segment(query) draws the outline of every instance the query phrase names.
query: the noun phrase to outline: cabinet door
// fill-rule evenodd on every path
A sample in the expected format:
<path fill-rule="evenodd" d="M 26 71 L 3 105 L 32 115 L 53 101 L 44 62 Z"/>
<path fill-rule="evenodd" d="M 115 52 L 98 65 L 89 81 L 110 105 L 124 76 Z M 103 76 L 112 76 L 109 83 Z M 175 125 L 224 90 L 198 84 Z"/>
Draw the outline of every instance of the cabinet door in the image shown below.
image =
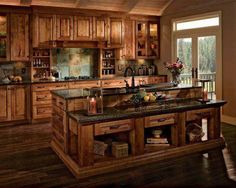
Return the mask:
<path fill-rule="evenodd" d="M 136 35 L 136 58 L 146 58 L 147 56 L 147 26 L 148 26 L 147 22 L 142 22 L 138 21 L 136 24 L 136 32 L 137 30 Z"/>
<path fill-rule="evenodd" d="M 27 115 L 27 86 L 21 85 L 23 86 L 12 86 L 12 105 L 12 120 L 22 120 L 26 119 Z"/>
<path fill-rule="evenodd" d="M 108 41 L 108 45 L 110 45 L 112 47 L 122 47 L 123 43 L 124 29 L 123 23 L 123 19 L 114 18 L 110 18 L 110 28 L 108 34 L 109 36 Z"/>
<path fill-rule="evenodd" d="M 46 44 L 44 43 L 55 39 L 55 29 L 54 24 L 55 26 L 54 20 L 54 16 L 52 15 L 44 14 L 40 14 L 38 15 L 34 15 L 33 26 L 33 47 L 38 47 Z"/>
<path fill-rule="evenodd" d="M 9 61 L 10 59 L 10 40 L 9 23 L 9 15 L 7 14 L 0 14 L 0 61 Z"/>
<path fill-rule="evenodd" d="M 105 17 L 94 17 L 93 24 L 93 38 L 96 40 L 107 40 L 107 33 L 108 35 L 107 29 L 107 25 L 108 19 Z"/>
<path fill-rule="evenodd" d="M 20 60 L 29 60 L 29 15 L 23 14 L 11 14 L 11 60 L 15 60 L 13 61 Z"/>
<path fill-rule="evenodd" d="M 147 55 L 150 57 L 157 58 L 155 57 L 159 58 L 159 24 L 156 22 L 149 22 L 148 25 L 148 42 Z"/>
<path fill-rule="evenodd" d="M 92 40 L 92 17 L 88 17 L 84 16 L 85 17 L 74 16 L 74 40 Z"/>
<path fill-rule="evenodd" d="M 56 39 L 59 40 L 73 40 L 73 16 L 63 15 L 57 15 L 56 18 Z"/>
<path fill-rule="evenodd" d="M 127 59 L 135 59 L 135 21 L 131 20 L 125 20 L 124 25 L 125 25 L 124 28 L 125 28 L 124 31 L 125 35 L 124 33 L 124 48 L 122 49 L 122 53 L 121 57 Z"/>
<path fill-rule="evenodd" d="M 11 110 L 10 112 L 11 106 L 11 97 L 10 99 L 11 94 L 10 90 L 8 90 L 7 86 L 1 86 L 0 89 L 0 105 L 1 103 L 0 112 L 0 122 L 5 121 L 9 121 L 11 117 Z"/>

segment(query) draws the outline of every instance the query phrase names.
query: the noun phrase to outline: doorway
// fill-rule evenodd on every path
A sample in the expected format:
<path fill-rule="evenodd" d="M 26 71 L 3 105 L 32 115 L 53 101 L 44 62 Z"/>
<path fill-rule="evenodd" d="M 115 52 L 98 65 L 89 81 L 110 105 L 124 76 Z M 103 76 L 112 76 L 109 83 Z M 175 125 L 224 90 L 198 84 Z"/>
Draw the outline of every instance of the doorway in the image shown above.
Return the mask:
<path fill-rule="evenodd" d="M 205 81 L 204 87 L 208 90 L 208 97 L 212 99 L 222 99 L 222 75 L 221 52 L 221 39 L 220 18 L 220 14 L 206 15 L 205 17 L 203 15 L 199 17 L 197 16 L 190 18 L 185 21 L 186 19 L 175 21 L 173 23 L 173 61 L 178 57 L 182 61 L 184 65 L 184 69 L 181 74 L 181 83 L 185 84 L 196 85 L 202 85 L 201 81 Z M 198 29 L 196 26 L 196 21 L 208 20 L 213 18 L 217 17 L 219 20 L 218 24 L 212 26 L 208 26 L 202 27 L 202 23 Z M 188 28 L 184 28 L 178 27 L 178 24 L 183 24 L 188 23 Z M 192 25 L 194 28 L 191 27 L 191 22 L 193 22 Z"/>

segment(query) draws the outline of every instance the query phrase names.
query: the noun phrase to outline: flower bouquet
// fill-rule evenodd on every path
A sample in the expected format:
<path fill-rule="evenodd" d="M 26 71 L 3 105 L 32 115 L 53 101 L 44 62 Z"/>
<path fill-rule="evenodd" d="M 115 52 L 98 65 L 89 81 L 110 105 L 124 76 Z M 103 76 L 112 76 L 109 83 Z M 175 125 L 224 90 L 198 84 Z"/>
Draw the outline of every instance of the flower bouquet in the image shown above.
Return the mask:
<path fill-rule="evenodd" d="M 167 69 L 171 72 L 172 76 L 172 82 L 174 86 L 177 86 L 180 82 L 180 75 L 181 73 L 184 68 L 182 61 L 179 60 L 179 58 L 177 58 L 176 62 L 172 63 L 166 62 L 164 64 Z"/>

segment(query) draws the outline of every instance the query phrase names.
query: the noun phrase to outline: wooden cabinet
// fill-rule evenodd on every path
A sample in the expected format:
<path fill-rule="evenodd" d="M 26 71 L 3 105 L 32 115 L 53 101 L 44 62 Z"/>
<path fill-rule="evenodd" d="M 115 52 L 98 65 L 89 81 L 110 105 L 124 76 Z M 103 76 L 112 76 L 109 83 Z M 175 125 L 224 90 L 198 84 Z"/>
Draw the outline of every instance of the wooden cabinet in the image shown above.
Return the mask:
<path fill-rule="evenodd" d="M 96 40 L 104 41 L 107 40 L 108 30 L 107 26 L 108 24 L 108 18 L 106 17 L 94 17 L 93 20 L 93 39 Z"/>
<path fill-rule="evenodd" d="M 93 20 L 92 17 L 82 16 L 74 16 L 74 35 L 73 39 L 76 40 L 92 40 L 93 22 L 92 24 Z"/>
<path fill-rule="evenodd" d="M 46 42 L 50 41 L 55 39 L 55 31 L 56 33 L 55 26 L 55 19 L 54 21 L 55 16 L 54 15 L 46 14 L 38 14 L 33 16 L 33 47 L 37 47 L 47 45 Z"/>
<path fill-rule="evenodd" d="M 154 84 L 163 83 L 167 82 L 167 76 L 152 76 L 154 77 L 149 77 L 148 80 L 148 84 Z"/>
<path fill-rule="evenodd" d="M 156 22 L 141 21 L 137 21 L 136 24 L 136 58 L 151 58 L 149 59 L 155 58 L 159 58 L 159 25 L 158 21 Z"/>
<path fill-rule="evenodd" d="M 51 90 L 66 89 L 68 88 L 68 83 L 64 82 L 65 83 L 57 83 L 39 84 L 35 84 L 31 86 L 32 94 L 32 119 L 35 120 L 46 119 L 51 117 L 52 115 L 52 97 L 50 92 Z"/>
<path fill-rule="evenodd" d="M 2 107 L 1 105 L 0 112 L 0 121 L 7 121 L 26 120 L 27 118 L 28 113 L 27 109 L 28 99 L 27 99 L 29 94 L 28 91 L 28 86 L 24 85 L 10 85 L 8 86 L 4 86 L 0 87 L 0 100 Z"/>
<path fill-rule="evenodd" d="M 11 17 L 7 14 L 0 14 L 0 61 L 9 61 L 10 59 L 10 40 L 9 23 L 9 17 Z"/>
<path fill-rule="evenodd" d="M 25 61 L 29 60 L 29 15 L 25 14 L 11 14 L 11 60 L 14 61 Z"/>
<path fill-rule="evenodd" d="M 124 29 L 124 23 L 123 19 L 119 18 L 110 18 L 109 21 L 109 29 L 108 36 L 109 34 L 108 41 L 108 47 L 122 47 L 123 45 Z"/>
<path fill-rule="evenodd" d="M 1 106 L 0 111 L 0 122 L 7 121 L 9 121 L 11 118 L 11 102 L 10 91 L 7 86 L 0 86 L 0 102 Z"/>
<path fill-rule="evenodd" d="M 56 40 L 73 40 L 73 16 L 65 15 L 56 15 Z"/>
<path fill-rule="evenodd" d="M 12 91 L 11 97 L 12 105 L 12 120 L 23 120 L 27 118 L 27 99 L 29 96 L 28 90 L 28 86 L 20 85 L 22 86 L 13 86 L 11 87 Z"/>

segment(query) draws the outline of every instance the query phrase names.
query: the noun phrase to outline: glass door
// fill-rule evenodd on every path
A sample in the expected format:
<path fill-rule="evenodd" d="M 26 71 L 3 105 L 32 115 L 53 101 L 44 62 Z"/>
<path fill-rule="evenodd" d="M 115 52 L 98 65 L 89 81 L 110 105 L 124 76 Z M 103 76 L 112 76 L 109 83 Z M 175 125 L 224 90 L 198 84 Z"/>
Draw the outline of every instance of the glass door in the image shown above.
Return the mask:
<path fill-rule="evenodd" d="M 177 41 L 177 55 L 175 59 L 178 57 L 183 63 L 184 67 L 184 69 L 181 74 L 181 83 L 188 84 L 192 84 L 192 70 L 193 66 L 192 59 L 192 38 L 178 38 Z"/>
<path fill-rule="evenodd" d="M 204 80 L 206 81 L 204 85 L 207 90 L 211 96 L 209 97 L 215 99 L 216 97 L 216 93 L 215 91 L 216 85 L 215 86 L 216 81 L 216 36 L 203 36 L 201 37 L 197 37 L 198 47 L 198 59 L 197 76 L 199 80 Z"/>
<path fill-rule="evenodd" d="M 178 56 L 181 61 L 182 61 L 184 65 L 184 69 L 181 74 L 181 83 L 186 84 L 196 84 L 200 85 L 204 80 L 204 87 L 208 90 L 210 98 L 216 98 L 215 94 L 216 88 L 216 35 L 203 36 L 199 36 L 193 35 L 190 37 L 179 37 L 174 40 L 176 41 L 175 60 Z"/>

